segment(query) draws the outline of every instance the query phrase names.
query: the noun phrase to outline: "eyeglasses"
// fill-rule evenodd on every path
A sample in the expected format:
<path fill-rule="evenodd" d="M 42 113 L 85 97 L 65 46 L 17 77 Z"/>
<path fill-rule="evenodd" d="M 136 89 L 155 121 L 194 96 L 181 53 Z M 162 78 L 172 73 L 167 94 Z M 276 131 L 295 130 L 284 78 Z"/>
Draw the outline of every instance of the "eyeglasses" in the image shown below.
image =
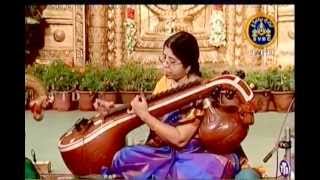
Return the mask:
<path fill-rule="evenodd" d="M 175 59 L 171 57 L 168 57 L 168 60 L 165 55 L 161 55 L 160 57 L 159 55 L 159 61 L 163 66 L 165 63 L 169 66 L 172 66 L 182 64 L 181 61 Z"/>

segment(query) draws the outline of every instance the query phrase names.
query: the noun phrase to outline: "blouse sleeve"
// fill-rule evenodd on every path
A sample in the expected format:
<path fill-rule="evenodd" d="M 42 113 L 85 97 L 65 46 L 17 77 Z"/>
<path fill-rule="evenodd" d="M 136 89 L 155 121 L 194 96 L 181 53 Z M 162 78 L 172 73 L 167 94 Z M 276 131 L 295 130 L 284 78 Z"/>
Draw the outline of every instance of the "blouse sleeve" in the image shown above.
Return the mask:
<path fill-rule="evenodd" d="M 161 92 L 161 91 L 165 91 L 167 87 L 166 86 L 165 77 L 164 76 L 157 82 L 152 94 L 157 94 Z"/>

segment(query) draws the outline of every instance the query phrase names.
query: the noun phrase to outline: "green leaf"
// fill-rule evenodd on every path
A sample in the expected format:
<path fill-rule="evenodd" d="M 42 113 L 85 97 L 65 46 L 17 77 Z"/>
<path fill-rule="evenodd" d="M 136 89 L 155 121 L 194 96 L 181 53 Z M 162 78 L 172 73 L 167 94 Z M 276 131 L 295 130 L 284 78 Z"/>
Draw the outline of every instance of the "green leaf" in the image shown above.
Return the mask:
<path fill-rule="evenodd" d="M 119 72 L 121 76 L 121 82 L 119 88 L 124 91 L 151 91 L 155 88 L 156 83 L 160 78 L 161 74 L 157 68 L 151 67 L 146 67 L 143 65 L 139 63 L 134 62 L 136 63 L 131 62 L 124 65 L 120 67 Z"/>
<path fill-rule="evenodd" d="M 50 89 L 58 91 L 66 91 L 70 90 L 74 88 L 78 85 L 79 81 L 79 74 L 78 74 L 74 72 L 64 64 L 64 62 L 60 60 L 55 60 L 49 65 L 48 66 L 43 74 L 43 78 L 44 82 L 45 83 L 47 88 Z"/>

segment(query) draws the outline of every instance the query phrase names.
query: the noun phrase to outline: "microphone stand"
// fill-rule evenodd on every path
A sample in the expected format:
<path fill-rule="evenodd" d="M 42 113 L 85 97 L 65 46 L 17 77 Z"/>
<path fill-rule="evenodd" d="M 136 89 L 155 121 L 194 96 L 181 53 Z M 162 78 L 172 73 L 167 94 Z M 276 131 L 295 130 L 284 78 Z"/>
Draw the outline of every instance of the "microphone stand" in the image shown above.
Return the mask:
<path fill-rule="evenodd" d="M 285 140 L 280 141 L 279 144 L 279 148 L 284 149 L 285 149 L 285 153 L 283 159 L 280 163 L 280 172 L 283 178 L 287 180 L 290 180 L 291 178 L 291 146 L 292 148 L 291 139 L 291 130 L 288 126 L 285 130 L 285 134 L 284 138 Z"/>
<path fill-rule="evenodd" d="M 287 121 L 287 117 L 290 110 L 294 101 L 294 98 L 293 98 L 288 109 L 285 119 L 282 124 L 279 135 L 275 144 L 275 145 L 271 151 L 263 158 L 263 162 L 266 163 L 271 157 L 274 153 L 275 152 L 277 152 L 279 148 L 284 149 L 285 149 L 285 153 L 283 159 L 280 163 L 280 171 L 282 175 L 281 177 L 286 180 L 290 180 L 291 178 L 291 149 L 292 145 L 291 138 L 292 137 L 291 132 L 291 128 L 287 126 L 284 128 L 284 124 L 285 125 Z M 281 138 L 283 140 L 280 140 L 280 135 L 282 134 L 283 128 L 284 130 L 285 128 L 285 133 L 283 138 Z"/>

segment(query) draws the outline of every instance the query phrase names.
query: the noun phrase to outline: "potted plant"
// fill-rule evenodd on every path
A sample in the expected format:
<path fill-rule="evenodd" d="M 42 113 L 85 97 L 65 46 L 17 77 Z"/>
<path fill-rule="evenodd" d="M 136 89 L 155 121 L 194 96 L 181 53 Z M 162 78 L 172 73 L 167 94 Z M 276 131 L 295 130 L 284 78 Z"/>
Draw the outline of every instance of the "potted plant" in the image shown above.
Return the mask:
<path fill-rule="evenodd" d="M 255 112 L 264 112 L 268 111 L 269 106 L 271 99 L 271 98 L 268 81 L 268 75 L 266 72 L 256 71 L 251 71 L 253 72 L 249 72 L 245 80 L 246 80 L 250 87 L 252 88 L 254 95 L 253 103 L 255 108 Z"/>
<path fill-rule="evenodd" d="M 48 65 L 47 69 L 43 75 L 43 80 L 47 87 L 50 91 L 54 98 L 53 109 L 60 111 L 67 111 L 71 109 L 72 107 L 72 93 L 76 87 L 78 83 L 78 75 L 75 73 L 65 65 L 62 61 L 58 60 L 59 61 L 55 61 Z"/>
<path fill-rule="evenodd" d="M 131 102 L 131 101 L 136 95 L 141 93 L 142 92 L 146 94 L 144 95 L 149 95 L 153 92 L 151 92 L 154 88 L 156 83 L 159 78 L 159 73 L 156 68 L 151 67 L 147 68 L 145 66 L 144 68 L 142 64 L 134 64 L 130 63 L 120 68 L 121 77 L 120 90 L 121 95 L 122 103 L 126 104 Z"/>
<path fill-rule="evenodd" d="M 144 69 L 144 73 L 141 78 L 141 88 L 145 95 L 151 95 L 156 85 L 156 84 L 161 77 L 161 73 L 160 72 L 157 68 L 153 67 L 145 67 Z"/>
<path fill-rule="evenodd" d="M 274 103 L 275 109 L 279 112 L 287 112 L 288 109 L 294 97 L 294 69 L 290 66 L 285 67 L 287 68 L 281 69 L 281 67 L 277 68 L 272 68 L 268 71 L 270 71 L 269 82 L 271 90 L 272 102 Z M 291 112 L 292 110 L 294 108 L 291 108 Z"/>
<path fill-rule="evenodd" d="M 118 94 L 121 78 L 118 69 L 113 68 L 102 70 L 100 84 L 101 84 L 99 89 L 98 96 L 101 99 L 107 101 L 111 101 L 115 103 L 121 103 L 121 98 L 119 92 Z"/>
<path fill-rule="evenodd" d="M 77 92 L 79 103 L 79 109 L 82 111 L 91 111 L 95 108 L 93 108 L 93 104 L 97 96 L 97 91 L 101 89 L 101 71 L 97 69 L 98 68 L 91 65 L 90 65 L 86 67 L 85 71 L 81 76 L 79 82 L 79 86 Z"/>

